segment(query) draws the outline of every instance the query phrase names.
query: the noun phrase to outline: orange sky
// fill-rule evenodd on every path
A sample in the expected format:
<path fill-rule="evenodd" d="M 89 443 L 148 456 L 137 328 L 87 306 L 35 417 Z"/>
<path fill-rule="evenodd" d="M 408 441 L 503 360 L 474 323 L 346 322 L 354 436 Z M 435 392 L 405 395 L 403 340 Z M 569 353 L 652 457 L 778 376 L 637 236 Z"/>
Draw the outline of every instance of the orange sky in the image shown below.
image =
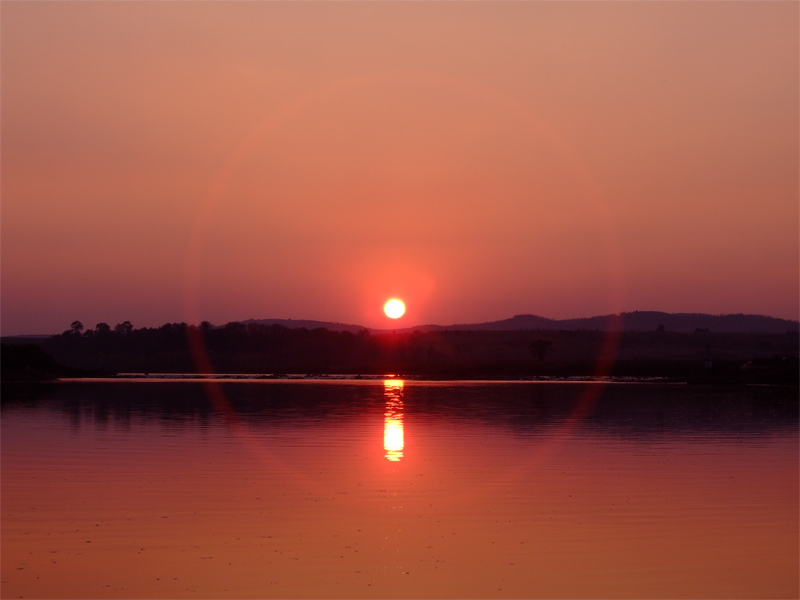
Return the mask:
<path fill-rule="evenodd" d="M 797 319 L 799 307 L 800 5 L 790 2 L 285 3 L 281 2 L 3 2 L 0 6 L 0 49 L 2 334 L 54 333 L 79 318 L 87 327 L 130 320 L 136 327 L 205 320 L 218 324 L 249 318 L 320 319 L 388 328 L 381 306 L 392 295 L 408 301 L 402 325 L 488 321 L 526 312 L 560 319 L 628 310 L 762 314 Z"/>

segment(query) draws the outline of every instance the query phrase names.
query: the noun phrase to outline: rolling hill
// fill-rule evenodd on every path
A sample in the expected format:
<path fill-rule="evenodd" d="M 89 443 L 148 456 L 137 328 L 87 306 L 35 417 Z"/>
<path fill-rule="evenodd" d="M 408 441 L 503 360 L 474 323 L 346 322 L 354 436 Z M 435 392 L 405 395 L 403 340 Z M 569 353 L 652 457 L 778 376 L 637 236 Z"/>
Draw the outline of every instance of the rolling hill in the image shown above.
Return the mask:
<path fill-rule="evenodd" d="M 310 320 L 276 319 L 247 319 L 243 324 L 254 323 L 268 325 L 275 324 L 291 328 L 325 328 L 332 331 L 350 331 L 355 333 L 367 328 L 374 333 L 393 331 L 401 332 L 420 331 L 509 331 L 518 330 L 563 331 L 595 330 L 604 331 L 656 331 L 661 325 L 665 331 L 694 333 L 697 329 L 717 333 L 783 333 L 800 330 L 798 321 L 759 315 L 738 314 L 714 315 L 699 313 L 669 313 L 653 311 L 636 311 L 614 315 L 606 315 L 584 318 L 557 320 L 529 314 L 517 315 L 509 319 L 480 323 L 444 325 L 431 324 L 411 327 L 384 329 L 371 329 L 358 325 Z"/>

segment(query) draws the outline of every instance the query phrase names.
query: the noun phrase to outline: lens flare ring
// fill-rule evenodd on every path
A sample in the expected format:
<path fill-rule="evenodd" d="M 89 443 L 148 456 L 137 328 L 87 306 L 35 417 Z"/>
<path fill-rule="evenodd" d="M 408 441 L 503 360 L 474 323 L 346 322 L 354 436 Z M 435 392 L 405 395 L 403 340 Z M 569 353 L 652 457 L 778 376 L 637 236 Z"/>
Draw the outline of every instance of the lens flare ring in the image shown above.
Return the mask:
<path fill-rule="evenodd" d="M 593 204 L 594 214 L 605 235 L 602 249 L 606 256 L 609 304 L 619 305 L 626 291 L 620 239 L 609 210 L 602 186 L 590 171 L 580 156 L 560 132 L 513 98 L 469 79 L 428 72 L 397 72 L 385 74 L 355 77 L 339 81 L 308 93 L 266 117 L 230 154 L 213 179 L 195 216 L 185 258 L 183 296 L 185 320 L 190 323 L 199 323 L 202 314 L 200 284 L 203 268 L 202 251 L 207 234 L 213 226 L 215 213 L 223 203 L 224 192 L 229 189 L 235 179 L 236 169 L 254 150 L 258 142 L 266 136 L 279 124 L 293 118 L 339 94 L 361 89 L 378 81 L 402 81 L 410 84 L 427 85 L 434 89 L 451 88 L 489 100 L 500 109 L 516 116 L 523 127 L 549 140 L 553 147 L 571 166 Z M 597 361 L 594 372 L 597 383 L 586 385 L 578 405 L 562 425 L 560 443 L 552 442 L 532 451 L 529 461 L 537 464 L 553 454 L 583 421 L 598 401 L 617 355 L 621 335 L 622 315 L 611 315 L 609 330 L 604 337 L 601 355 L 606 359 Z M 261 449 L 260 441 L 233 407 L 219 382 L 214 380 L 202 379 L 203 386 L 228 427 L 257 451 Z M 201 331 L 191 325 L 187 333 L 189 346 L 196 372 L 211 375 L 215 372 Z M 259 453 L 272 461 L 279 461 L 278 455 Z"/>

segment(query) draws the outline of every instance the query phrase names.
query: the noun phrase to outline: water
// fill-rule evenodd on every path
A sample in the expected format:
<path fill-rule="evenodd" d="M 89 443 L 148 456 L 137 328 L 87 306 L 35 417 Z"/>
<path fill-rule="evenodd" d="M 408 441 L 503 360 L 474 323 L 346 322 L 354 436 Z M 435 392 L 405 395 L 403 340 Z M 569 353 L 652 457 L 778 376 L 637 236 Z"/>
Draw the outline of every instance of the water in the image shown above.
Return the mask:
<path fill-rule="evenodd" d="M 797 597 L 800 592 L 798 397 L 792 389 L 530 383 L 315 382 L 243 381 L 216 383 L 141 380 L 133 382 L 66 382 L 2 389 L 2 597 L 283 597 L 497 597 Z"/>

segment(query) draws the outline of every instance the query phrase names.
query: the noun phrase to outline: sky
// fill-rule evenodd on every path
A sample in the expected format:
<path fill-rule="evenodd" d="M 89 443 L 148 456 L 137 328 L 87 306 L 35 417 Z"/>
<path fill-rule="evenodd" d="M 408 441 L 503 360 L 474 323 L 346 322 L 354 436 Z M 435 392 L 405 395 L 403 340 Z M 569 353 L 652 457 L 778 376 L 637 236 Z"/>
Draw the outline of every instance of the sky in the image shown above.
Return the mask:
<path fill-rule="evenodd" d="M 178 322 L 219 324 L 252 318 L 313 319 L 388 328 L 381 306 L 392 296 L 407 302 L 402 326 L 483 322 L 524 314 L 569 318 L 636 310 L 761 314 L 797 320 L 800 307 L 800 6 L 797 2 L 63 2 L 4 2 L 0 6 L 0 325 L 2 335 L 58 333 L 78 319 L 88 328 L 130 320 L 136 328 Z"/>

